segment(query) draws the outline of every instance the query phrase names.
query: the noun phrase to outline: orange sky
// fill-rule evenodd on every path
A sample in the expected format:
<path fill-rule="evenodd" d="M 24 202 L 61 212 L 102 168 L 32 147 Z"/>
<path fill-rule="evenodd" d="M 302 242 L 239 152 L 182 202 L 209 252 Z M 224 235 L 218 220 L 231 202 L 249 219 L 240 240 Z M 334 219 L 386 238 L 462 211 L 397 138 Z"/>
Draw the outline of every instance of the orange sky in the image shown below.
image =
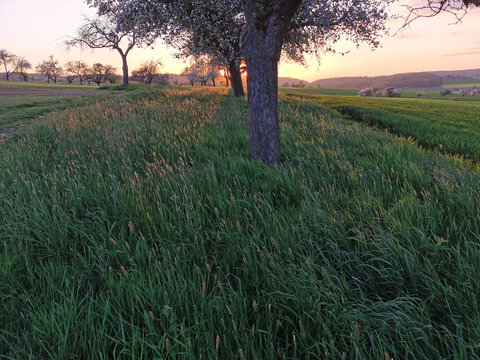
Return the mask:
<path fill-rule="evenodd" d="M 414 71 L 480 68 L 480 9 L 466 16 L 461 24 L 449 25 L 454 19 L 450 16 L 444 15 L 431 19 L 422 19 L 417 21 L 399 36 L 383 38 L 383 47 L 374 51 L 365 46 L 358 49 L 346 42 L 338 43 L 335 49 L 351 51 L 345 56 L 329 54 L 322 56 L 319 64 L 316 58 L 309 59 L 307 68 L 294 64 L 282 62 L 280 66 L 280 76 L 289 76 L 311 81 L 321 78 L 344 76 L 364 76 L 390 74 Z M 25 56 L 35 65 L 52 54 L 63 64 L 68 61 L 81 59 L 90 64 L 99 62 L 121 68 L 120 56 L 115 52 L 107 50 L 72 50 L 68 53 L 62 44 L 66 36 L 73 34 L 82 23 L 83 15 L 94 15 L 95 11 L 87 7 L 82 0 L 0 0 L 0 32 L 1 36 L 0 47 L 20 56 Z M 180 73 L 186 65 L 183 61 L 172 58 L 171 51 L 158 43 L 154 49 L 134 49 L 129 56 L 129 66 L 130 70 L 140 65 L 143 61 L 160 58 L 164 65 L 162 72 Z M 399 22 L 390 24 L 393 33 L 399 26 Z"/>

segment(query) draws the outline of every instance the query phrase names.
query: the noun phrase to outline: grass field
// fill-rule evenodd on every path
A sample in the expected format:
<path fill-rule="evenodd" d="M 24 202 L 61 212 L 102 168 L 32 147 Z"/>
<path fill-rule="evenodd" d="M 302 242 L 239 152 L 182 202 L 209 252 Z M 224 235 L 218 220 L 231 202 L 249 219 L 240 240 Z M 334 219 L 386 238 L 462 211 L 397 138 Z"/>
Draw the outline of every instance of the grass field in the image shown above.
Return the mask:
<path fill-rule="evenodd" d="M 146 92 L 49 114 L 23 134 L 0 143 L 0 357 L 8 359 L 283 359 L 478 359 L 480 355 L 480 244 L 480 173 L 465 167 L 463 163 L 423 150 L 414 145 L 345 118 L 316 101 L 283 97 L 280 104 L 283 164 L 273 167 L 249 161 L 246 102 L 227 96 L 223 90 L 201 91 L 193 89 Z"/>
<path fill-rule="evenodd" d="M 417 90 L 406 90 L 402 92 L 402 98 L 430 99 L 443 100 L 457 101 L 480 102 L 480 95 L 473 96 L 467 95 L 463 96 L 456 94 L 450 94 L 445 97 L 440 94 L 440 91 L 433 91 L 431 90 L 421 91 L 422 95 L 421 97 L 417 96 Z M 289 88 L 280 88 L 279 93 L 295 94 L 304 95 L 327 95 L 350 96 L 357 96 L 359 90 L 347 89 L 328 89 L 306 88 Z"/>
<path fill-rule="evenodd" d="M 104 94 L 99 94 L 96 86 L 62 85 L 35 83 L 12 82 L 0 81 L 0 132 L 10 132 L 23 125 L 30 123 L 31 120 L 50 111 L 57 110 L 70 106 L 83 104 L 90 99 L 106 95 Z"/>
<path fill-rule="evenodd" d="M 446 87 L 467 87 L 480 86 L 480 77 L 475 77 L 477 78 L 444 78 L 443 82 L 443 86 Z"/>
<path fill-rule="evenodd" d="M 310 97 L 311 101 L 338 111 L 360 121 L 380 126 L 408 138 L 423 147 L 457 155 L 464 158 L 472 160 L 476 163 L 480 163 L 480 103 L 466 102 L 458 102 L 418 99 L 359 98 L 355 97 L 333 96 L 323 96 L 319 97 Z"/>

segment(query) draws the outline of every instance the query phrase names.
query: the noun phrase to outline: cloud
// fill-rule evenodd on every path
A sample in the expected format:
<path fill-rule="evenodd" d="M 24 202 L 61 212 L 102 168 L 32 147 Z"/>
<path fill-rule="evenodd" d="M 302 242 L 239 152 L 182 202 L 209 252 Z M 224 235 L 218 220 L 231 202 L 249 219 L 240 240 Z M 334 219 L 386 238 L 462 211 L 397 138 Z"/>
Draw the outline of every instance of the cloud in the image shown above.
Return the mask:
<path fill-rule="evenodd" d="M 454 53 L 443 55 L 445 57 L 455 57 L 471 55 L 479 55 L 480 51 L 480 48 L 476 48 L 478 49 L 473 51 L 468 51 L 464 52 Z"/>

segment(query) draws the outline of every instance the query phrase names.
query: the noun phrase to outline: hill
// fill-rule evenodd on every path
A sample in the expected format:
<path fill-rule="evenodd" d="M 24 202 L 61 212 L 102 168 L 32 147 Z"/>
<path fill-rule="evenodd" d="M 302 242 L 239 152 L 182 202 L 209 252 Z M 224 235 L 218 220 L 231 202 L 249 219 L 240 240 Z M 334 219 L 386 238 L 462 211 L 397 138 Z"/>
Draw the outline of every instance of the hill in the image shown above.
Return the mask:
<path fill-rule="evenodd" d="M 443 78 L 465 78 L 480 77 L 480 69 L 469 69 L 469 70 L 437 71 L 431 72 L 434 74 L 439 76 Z"/>
<path fill-rule="evenodd" d="M 300 84 L 304 84 L 306 86 L 304 87 L 309 87 L 312 85 L 309 82 L 301 79 L 288 77 L 279 77 L 278 80 L 278 85 L 279 87 L 283 87 L 296 86 Z"/>
<path fill-rule="evenodd" d="M 442 78 L 438 75 L 426 72 L 422 72 L 418 73 L 404 73 L 387 76 L 367 77 L 344 77 L 315 80 L 311 85 L 314 87 L 325 88 L 343 88 L 358 89 L 370 87 L 377 88 L 387 88 L 391 87 L 398 88 L 421 88 L 434 87 L 442 85 Z"/>

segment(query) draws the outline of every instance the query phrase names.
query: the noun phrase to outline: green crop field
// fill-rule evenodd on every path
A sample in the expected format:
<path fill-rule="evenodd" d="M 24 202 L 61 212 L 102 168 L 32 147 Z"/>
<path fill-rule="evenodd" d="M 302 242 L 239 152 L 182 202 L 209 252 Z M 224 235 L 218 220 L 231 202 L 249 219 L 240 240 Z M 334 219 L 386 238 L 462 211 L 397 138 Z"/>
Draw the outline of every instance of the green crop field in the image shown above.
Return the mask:
<path fill-rule="evenodd" d="M 478 77 L 475 77 L 471 78 L 444 78 L 443 83 L 443 87 L 467 87 L 480 86 L 480 78 Z"/>
<path fill-rule="evenodd" d="M 439 91 L 428 90 L 419 92 L 423 95 L 421 96 L 417 96 L 417 90 L 404 90 L 402 93 L 402 98 L 431 99 L 457 101 L 480 102 L 480 95 L 473 96 L 469 95 L 462 96 L 457 94 L 451 94 L 446 96 L 442 96 Z M 280 88 L 279 93 L 295 94 L 304 95 L 327 95 L 350 96 L 357 96 L 359 90 L 347 89 L 328 89 L 306 88 L 289 88 Z"/>
<path fill-rule="evenodd" d="M 83 106 L 50 113 L 32 124 L 29 130 L 0 143 L 0 357 L 8 359 L 467 359 L 480 358 L 480 174 L 458 159 L 448 158 L 339 114 L 326 99 L 352 101 L 358 98 L 281 96 L 280 106 L 283 163 L 275 167 L 249 161 L 246 100 L 231 97 L 223 90 L 193 89 L 158 89 L 119 96 Z"/>
<path fill-rule="evenodd" d="M 472 160 L 476 163 L 480 163 L 480 103 L 466 102 L 459 102 L 417 99 L 360 98 L 354 97 L 327 96 L 311 97 L 310 100 L 321 105 L 338 111 L 360 121 L 380 126 L 410 139 L 421 146 L 460 156 Z"/>

